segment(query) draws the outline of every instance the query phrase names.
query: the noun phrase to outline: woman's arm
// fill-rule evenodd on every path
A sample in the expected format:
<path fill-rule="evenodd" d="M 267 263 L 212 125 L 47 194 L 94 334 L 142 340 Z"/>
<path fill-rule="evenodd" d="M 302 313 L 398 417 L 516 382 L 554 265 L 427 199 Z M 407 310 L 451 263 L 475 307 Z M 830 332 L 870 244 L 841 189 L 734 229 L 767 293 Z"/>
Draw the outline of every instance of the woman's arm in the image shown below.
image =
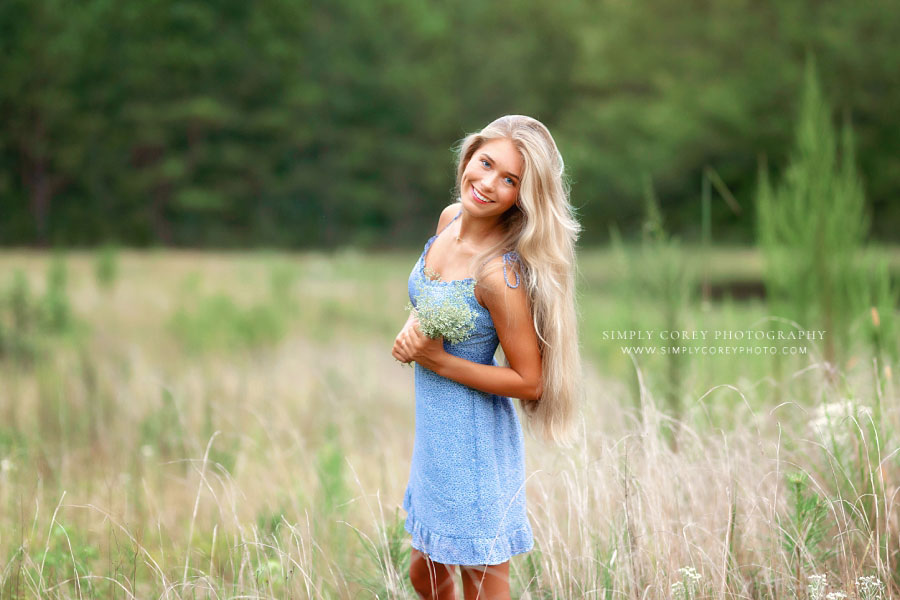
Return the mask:
<path fill-rule="evenodd" d="M 505 284 L 502 266 L 498 257 L 488 269 L 488 275 L 478 284 L 479 300 L 490 312 L 502 347 L 510 366 L 506 367 L 479 364 L 445 352 L 441 338 L 433 341 L 420 332 L 416 324 L 402 331 L 394 347 L 399 347 L 401 356 L 412 360 L 442 376 L 483 392 L 518 398 L 525 402 L 538 400 L 542 394 L 541 377 L 541 356 L 525 286 L 511 288 Z"/>

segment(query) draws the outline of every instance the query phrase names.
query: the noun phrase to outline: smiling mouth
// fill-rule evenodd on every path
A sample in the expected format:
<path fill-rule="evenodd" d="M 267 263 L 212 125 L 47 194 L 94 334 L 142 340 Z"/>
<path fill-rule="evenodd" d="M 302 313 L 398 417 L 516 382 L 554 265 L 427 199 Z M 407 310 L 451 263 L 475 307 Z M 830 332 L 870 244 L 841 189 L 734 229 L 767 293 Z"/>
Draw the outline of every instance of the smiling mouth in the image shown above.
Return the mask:
<path fill-rule="evenodd" d="M 473 186 L 472 185 L 473 195 L 475 199 L 482 203 L 492 203 L 493 201 L 486 198 L 479 193 L 477 189 Z"/>

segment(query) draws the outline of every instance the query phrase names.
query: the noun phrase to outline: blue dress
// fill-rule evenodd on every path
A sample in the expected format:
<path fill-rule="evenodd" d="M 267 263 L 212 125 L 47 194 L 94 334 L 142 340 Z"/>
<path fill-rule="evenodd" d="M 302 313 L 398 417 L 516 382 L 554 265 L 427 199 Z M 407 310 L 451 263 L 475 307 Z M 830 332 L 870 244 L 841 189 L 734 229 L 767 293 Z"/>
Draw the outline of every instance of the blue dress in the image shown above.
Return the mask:
<path fill-rule="evenodd" d="M 407 516 L 405 527 L 412 537 L 412 546 L 440 564 L 485 565 L 504 563 L 513 555 L 530 551 L 533 546 L 533 536 L 526 512 L 524 449 L 522 431 L 511 399 L 479 391 L 438 375 L 416 363 L 415 368 L 415 439 L 409 479 L 403 503 Z M 474 280 L 435 281 L 424 276 L 425 258 L 436 236 L 429 239 L 408 280 L 410 300 L 415 307 L 417 294 L 444 294 L 459 286 L 463 287 L 465 300 L 476 314 L 474 334 L 465 341 L 454 344 L 444 341 L 446 352 L 477 363 L 497 365 L 494 356 L 499 340 L 489 311 L 479 304 L 474 294 Z M 518 286 L 518 275 L 510 269 L 507 286 Z M 518 257 L 512 252 L 504 255 L 504 278 L 507 274 L 506 264 Z"/>

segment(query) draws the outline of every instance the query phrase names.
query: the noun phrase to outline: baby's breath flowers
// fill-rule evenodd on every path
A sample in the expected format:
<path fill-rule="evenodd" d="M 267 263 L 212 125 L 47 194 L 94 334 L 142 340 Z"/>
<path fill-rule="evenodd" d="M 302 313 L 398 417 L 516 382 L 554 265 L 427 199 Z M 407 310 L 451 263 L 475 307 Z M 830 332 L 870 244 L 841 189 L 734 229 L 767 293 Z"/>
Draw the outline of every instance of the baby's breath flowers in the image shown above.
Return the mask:
<path fill-rule="evenodd" d="M 475 283 L 470 280 L 454 281 L 449 285 L 438 289 L 420 290 L 416 296 L 416 307 L 408 302 L 407 310 L 413 311 L 419 322 L 419 327 L 423 334 L 432 339 L 443 338 L 453 344 L 467 340 L 475 331 L 475 313 L 466 300 L 467 294 L 471 293 Z"/>

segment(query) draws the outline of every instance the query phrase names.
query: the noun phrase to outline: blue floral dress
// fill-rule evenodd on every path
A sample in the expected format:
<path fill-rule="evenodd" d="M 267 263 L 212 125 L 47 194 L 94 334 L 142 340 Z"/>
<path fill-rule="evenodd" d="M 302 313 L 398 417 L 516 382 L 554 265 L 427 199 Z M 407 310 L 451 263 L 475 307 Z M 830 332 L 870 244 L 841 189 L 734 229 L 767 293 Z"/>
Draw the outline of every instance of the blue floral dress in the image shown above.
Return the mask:
<path fill-rule="evenodd" d="M 522 431 L 512 399 L 479 391 L 443 377 L 417 364 L 415 368 L 415 439 L 409 479 L 403 503 L 408 515 L 404 526 L 412 536 L 412 546 L 442 564 L 485 565 L 504 563 L 513 555 L 530 551 L 533 546 L 533 536 L 526 512 L 524 451 Z M 476 314 L 474 334 L 465 341 L 454 344 L 443 341 L 447 352 L 477 363 L 497 365 L 494 356 L 499 340 L 489 311 L 479 304 L 474 294 L 474 280 L 435 281 L 425 276 L 425 258 L 437 235 L 429 239 L 408 280 L 409 299 L 415 306 L 417 294 L 448 294 L 454 287 L 463 286 L 465 300 Z M 504 255 L 504 276 L 510 288 L 519 285 L 518 275 L 510 269 L 508 280 L 506 264 L 519 258 L 512 252 Z"/>

